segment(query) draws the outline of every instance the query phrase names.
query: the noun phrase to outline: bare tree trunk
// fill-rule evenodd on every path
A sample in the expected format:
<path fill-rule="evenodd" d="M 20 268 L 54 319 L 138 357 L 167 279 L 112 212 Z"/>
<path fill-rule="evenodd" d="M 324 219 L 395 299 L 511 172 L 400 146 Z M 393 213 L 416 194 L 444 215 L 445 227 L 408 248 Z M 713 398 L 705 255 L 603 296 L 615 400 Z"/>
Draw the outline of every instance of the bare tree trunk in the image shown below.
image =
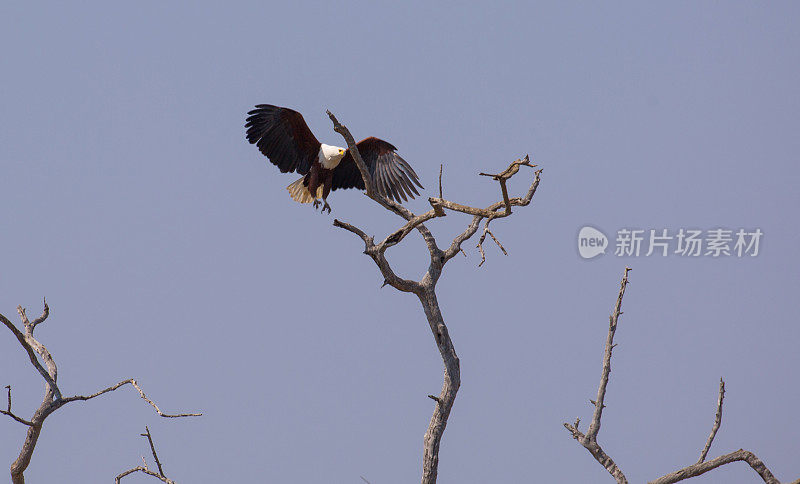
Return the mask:
<path fill-rule="evenodd" d="M 435 340 L 445 365 L 443 386 L 440 395 L 434 399 L 437 403 L 424 439 L 423 468 L 422 484 L 432 484 L 436 482 L 438 471 L 439 449 L 443 434 L 460 385 L 460 363 L 448 331 L 441 314 L 433 286 L 418 294 Z"/>
<path fill-rule="evenodd" d="M 42 428 L 42 424 L 44 417 L 41 407 L 35 414 L 32 420 L 34 422 L 39 422 L 28 428 L 25 440 L 17 458 L 12 464 L 10 468 L 11 480 L 13 484 L 24 484 L 25 480 L 24 476 L 24 472 L 29 465 L 32 458 L 33 451 L 40 435 Z"/>

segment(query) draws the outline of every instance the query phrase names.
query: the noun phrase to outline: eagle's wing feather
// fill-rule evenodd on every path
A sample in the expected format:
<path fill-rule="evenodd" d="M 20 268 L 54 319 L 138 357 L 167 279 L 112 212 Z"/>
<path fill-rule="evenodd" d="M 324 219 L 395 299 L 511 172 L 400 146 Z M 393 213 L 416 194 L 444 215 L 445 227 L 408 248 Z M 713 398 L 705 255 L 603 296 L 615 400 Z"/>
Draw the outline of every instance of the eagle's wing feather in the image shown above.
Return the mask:
<path fill-rule="evenodd" d="M 247 140 L 252 144 L 256 144 L 260 151 L 275 165 L 283 172 L 296 172 L 300 174 L 306 174 L 317 156 L 321 145 L 309 128 L 300 113 L 290 109 L 266 104 L 261 104 L 249 112 L 245 125 Z"/>
<path fill-rule="evenodd" d="M 398 188 L 405 201 L 407 195 L 413 198 L 412 189 L 417 195 L 419 194 L 413 186 L 407 176 L 400 167 L 401 166 L 399 163 L 389 165 L 389 169 L 397 180 L 398 182 Z M 404 189 L 406 193 L 402 193 Z"/>
<path fill-rule="evenodd" d="M 373 137 L 369 137 L 357 143 L 358 149 L 374 182 L 376 190 L 382 195 L 394 200 L 399 203 L 419 194 L 414 184 L 422 188 L 417 175 L 407 162 L 396 153 L 396 148 L 386 141 Z M 361 175 L 349 150 L 334 170 L 332 186 L 332 190 L 352 188 L 365 189 Z"/>

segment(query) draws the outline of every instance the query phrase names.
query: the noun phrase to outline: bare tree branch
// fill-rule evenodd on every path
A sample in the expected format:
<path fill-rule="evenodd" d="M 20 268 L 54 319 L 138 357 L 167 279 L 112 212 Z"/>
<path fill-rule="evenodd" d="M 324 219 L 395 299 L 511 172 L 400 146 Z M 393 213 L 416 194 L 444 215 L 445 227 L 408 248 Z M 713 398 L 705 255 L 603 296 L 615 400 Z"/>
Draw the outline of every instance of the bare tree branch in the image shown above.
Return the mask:
<path fill-rule="evenodd" d="M 350 224 L 335 219 L 333 225 L 342 228 L 359 236 L 364 241 L 365 245 L 364 254 L 370 256 L 379 267 L 384 278 L 383 286 L 390 285 L 403 292 L 409 292 L 416 293 L 420 288 L 417 282 L 405 279 L 400 277 L 395 274 L 385 256 L 385 250 L 389 246 L 383 243 L 376 245 L 374 243 L 374 239 L 358 228 Z"/>
<path fill-rule="evenodd" d="M 719 393 L 715 418 L 712 430 L 702 451 L 700 458 L 697 463 L 661 477 L 649 483 L 652 484 L 670 484 L 695 477 L 728 463 L 739 461 L 744 461 L 768 484 L 781 484 L 762 461 L 755 456 L 752 452 L 741 449 L 705 462 L 705 458 L 721 425 L 723 403 L 725 391 L 724 379 L 720 378 Z"/>
<path fill-rule="evenodd" d="M 763 462 L 751 452 L 741 449 L 716 458 L 709 461 L 695 464 L 657 479 L 648 483 L 651 484 L 672 484 L 690 478 L 698 476 L 723 465 L 738 461 L 744 461 L 768 484 L 780 484 L 780 481 L 776 479 Z"/>
<path fill-rule="evenodd" d="M 491 219 L 508 216 L 512 206 L 524 206 L 529 204 L 539 182 L 541 170 L 535 171 L 535 179 L 525 197 L 509 199 L 505 182 L 519 171 L 521 165 L 532 167 L 527 156 L 522 160 L 516 160 L 504 172 L 491 176 L 500 182 L 503 201 L 491 205 L 485 210 L 455 203 L 442 198 L 442 166 L 440 166 L 439 198 L 429 198 L 432 209 L 420 215 L 416 215 L 405 207 L 378 195 L 374 189 L 368 172 L 359 154 L 353 138 L 345 126 L 341 125 L 332 113 L 328 113 L 334 125 L 334 130 L 343 136 L 353 154 L 365 184 L 367 195 L 388 210 L 404 218 L 407 222 L 376 245 L 373 237 L 367 235 L 365 231 L 351 224 L 335 220 L 334 226 L 342 228 L 360 237 L 365 243 L 364 253 L 372 258 L 384 276 L 384 285 L 390 285 L 401 291 L 414 293 L 419 298 L 444 364 L 444 382 L 439 396 L 429 395 L 436 403 L 424 440 L 422 484 L 435 484 L 438 473 L 439 449 L 446 425 L 460 385 L 460 363 L 439 307 L 435 292 L 435 288 L 445 263 L 461 251 L 461 244 L 475 233 L 483 217 Z M 429 251 L 430 265 L 419 282 L 400 278 L 394 273 L 385 257 L 385 250 L 401 242 L 414 228 L 420 233 Z M 457 236 L 447 251 L 440 250 L 435 239 L 425 224 L 429 220 L 445 216 L 444 208 L 475 215 L 465 232 Z M 483 235 L 489 233 L 505 254 L 505 249 L 488 229 L 488 221 Z"/>
<path fill-rule="evenodd" d="M 613 340 L 621 310 L 621 306 L 628 280 L 628 273 L 631 269 L 626 267 L 615 306 L 612 314 L 609 319 L 609 331 L 607 337 L 600 384 L 598 390 L 597 398 L 595 402 L 595 408 L 590 426 L 587 432 L 587 437 L 595 442 L 601 425 L 602 412 L 604 407 L 604 400 L 611 369 L 611 358 L 614 345 Z"/>
<path fill-rule="evenodd" d="M 495 236 L 489 229 L 489 223 L 496 217 L 489 217 L 486 221 L 483 232 L 476 247 L 478 248 L 481 256 L 481 261 L 478 265 L 479 267 L 482 266 L 485 261 L 485 253 L 483 248 L 483 244 L 485 240 L 487 234 L 490 235 L 493 240 L 498 246 L 501 250 L 504 255 L 508 255 L 507 251 Z"/>
<path fill-rule="evenodd" d="M 39 324 L 45 321 L 49 315 L 49 307 L 46 301 L 46 298 L 43 298 L 43 307 L 44 307 L 42 315 L 38 318 L 37 318 L 31 323 L 33 328 L 34 328 Z"/>
<path fill-rule="evenodd" d="M 85 401 L 116 390 L 121 387 L 127 384 L 131 384 L 138 392 L 141 398 L 151 405 L 156 411 L 159 416 L 166 418 L 176 418 L 196 416 L 202 416 L 202 413 L 191 413 L 169 414 L 164 413 L 160 409 L 152 400 L 147 397 L 135 379 L 127 379 L 87 396 L 77 395 L 61 399 L 59 407 L 74 401 Z"/>
<path fill-rule="evenodd" d="M 115 484 L 120 484 L 122 478 L 127 476 L 136 472 L 141 472 L 154 477 L 167 484 L 175 484 L 175 481 L 160 475 L 156 472 L 152 471 L 146 466 L 137 466 L 121 473 L 115 477 Z"/>
<path fill-rule="evenodd" d="M 161 417 L 174 417 L 197 416 L 202 414 L 181 414 L 173 415 L 163 413 L 153 401 L 148 398 L 133 379 L 126 380 L 87 396 L 79 395 L 63 398 L 60 390 L 57 385 L 57 366 L 52 356 L 45 346 L 33 337 L 33 330 L 49 317 L 49 308 L 45 299 L 43 314 L 31 323 L 21 305 L 17 309 L 23 324 L 25 334 L 21 331 L 3 315 L 0 313 L 0 321 L 12 332 L 28 355 L 32 364 L 48 384 L 41 404 L 29 421 L 17 416 L 11 412 L 11 388 L 7 386 L 8 391 L 7 400 L 7 411 L 0 410 L 2 414 L 7 415 L 15 420 L 28 426 L 26 437 L 17 459 L 12 463 L 10 470 L 13 484 L 24 484 L 24 473 L 29 465 L 37 442 L 42 430 L 46 418 L 55 411 L 64 405 L 73 401 L 85 401 L 115 390 L 126 384 L 130 384 L 136 388 L 142 398 L 150 404 Z M 44 361 L 44 366 L 39 361 L 37 355 Z"/>
<path fill-rule="evenodd" d="M 499 174 L 490 174 L 480 173 L 480 175 L 489 176 L 500 182 L 503 197 L 503 201 L 494 204 L 484 209 L 463 205 L 440 198 L 429 198 L 429 202 L 433 205 L 439 205 L 450 210 L 466 213 L 472 215 L 484 217 L 493 217 L 498 218 L 507 216 L 511 214 L 511 206 L 514 205 L 524 206 L 528 205 L 535 189 L 529 190 L 529 195 L 521 199 L 519 198 L 509 199 L 506 187 L 506 181 L 518 172 L 520 166 L 535 167 L 530 161 L 527 155 L 525 158 L 516 160 L 510 164 L 508 168 Z M 505 208 L 504 212 L 500 214 L 494 213 L 500 208 Z M 538 174 L 542 170 L 536 170 Z M 537 186 L 539 185 L 534 181 Z"/>
<path fill-rule="evenodd" d="M 535 177 L 525 196 L 521 198 L 509 198 L 507 205 L 505 200 L 495 203 L 484 209 L 478 209 L 448 202 L 447 204 L 440 203 L 439 199 L 428 199 L 433 205 L 473 214 L 474 218 L 463 233 L 458 235 L 453 241 L 451 245 L 445 252 L 445 258 L 448 260 L 452 259 L 461 249 L 461 244 L 473 236 L 479 228 L 481 221 L 485 218 L 501 218 L 507 216 L 505 212 L 501 213 L 496 212 L 502 208 L 506 208 L 509 206 L 525 206 L 529 205 L 538 187 L 542 170 L 540 169 L 535 171 Z M 536 166 L 530 164 L 527 156 L 522 160 L 517 160 L 511 164 L 509 168 L 503 173 L 513 171 L 513 167 L 516 163 L 518 171 L 518 166 Z M 488 223 L 492 220 L 488 220 L 486 227 L 488 231 Z M 514 171 L 509 177 L 518 172 Z"/>
<path fill-rule="evenodd" d="M 717 409 L 715 416 L 715 420 L 710 434 L 698 460 L 697 464 L 704 462 L 706 458 L 716 434 L 720 427 L 722 418 L 722 410 L 725 391 L 725 384 L 722 378 L 720 378 L 719 393 Z"/>
<path fill-rule="evenodd" d="M 360 172 L 366 188 L 366 194 L 373 199 L 377 192 L 374 188 L 374 184 L 365 163 L 362 158 L 353 137 L 344 125 L 340 124 L 336 117 L 329 110 L 325 110 L 334 125 L 334 131 L 338 133 L 344 138 L 356 164 Z"/>
<path fill-rule="evenodd" d="M 56 383 L 55 378 L 57 375 L 57 370 L 51 358 L 50 361 L 53 366 L 53 375 L 44 368 L 37 358 L 33 343 L 33 327 L 25 315 L 25 311 L 21 306 L 17 308 L 22 319 L 26 333 L 24 334 L 11 322 L 4 315 L 0 314 L 0 320 L 15 336 L 20 344 L 27 353 L 32 364 L 44 379 L 48 385 L 48 392 L 52 393 L 51 397 L 60 398 L 61 395 Z M 38 341 L 36 345 L 38 348 Z"/>
<path fill-rule="evenodd" d="M 591 424 L 585 435 L 577 429 L 581 420 L 577 419 L 574 424 L 564 423 L 564 427 L 572 434 L 573 438 L 583 445 L 599 463 L 605 467 L 618 483 L 627 483 L 627 480 L 615 462 L 605 453 L 596 440 L 601 424 L 602 410 L 606 407 L 603 403 L 611 369 L 610 363 L 613 349 L 616 345 L 613 341 L 619 317 L 622 313 L 621 306 L 628 280 L 628 273 L 631 269 L 626 267 L 614 311 L 610 317 L 608 334 L 606 342 L 602 373 L 597 399 L 590 401 L 595 407 Z M 656 479 L 648 484 L 670 484 L 698 476 L 723 465 L 738 461 L 744 461 L 768 484 L 780 484 L 763 462 L 751 452 L 741 449 L 708 461 L 704 460 L 721 425 L 722 411 L 725 389 L 724 381 L 720 378 L 719 394 L 715 419 L 712 430 L 702 451 L 699 462 Z M 791 484 L 800 484 L 799 479 Z"/>
<path fill-rule="evenodd" d="M 573 438 L 583 445 L 590 453 L 612 476 L 618 483 L 622 484 L 628 482 L 625 476 L 610 456 L 608 456 L 597 442 L 588 439 L 585 434 L 579 431 L 577 425 L 580 420 L 576 420 L 576 424 L 563 423 L 564 427 L 572 434 Z"/>
<path fill-rule="evenodd" d="M 1 413 L 10 417 L 16 421 L 25 425 L 30 426 L 35 425 L 31 422 L 15 415 L 12 411 L 11 386 L 7 385 L 5 388 L 7 389 L 7 410 L 0 410 L 0 414 Z"/>
<path fill-rule="evenodd" d="M 427 221 L 440 216 L 445 216 L 444 212 L 439 213 L 437 214 L 435 210 L 431 210 L 420 215 L 415 216 L 402 227 L 386 237 L 381 243 L 380 245 L 386 248 L 396 245 L 407 235 L 413 230 Z"/>
<path fill-rule="evenodd" d="M 612 314 L 609 319 L 609 329 L 606 342 L 600 383 L 596 400 L 592 402 L 595 407 L 589 428 L 585 435 L 578 430 L 579 419 L 574 424 L 564 423 L 565 428 L 572 434 L 573 438 L 586 448 L 590 453 L 611 475 L 619 484 L 627 484 L 627 479 L 621 470 L 611 457 L 606 454 L 597 442 L 597 437 L 601 424 L 602 411 L 605 407 L 604 400 L 611 369 L 611 358 L 614 345 L 613 340 L 617 325 L 618 319 L 621 314 L 621 305 L 628 282 L 628 273 L 631 269 L 626 267 L 622 280 L 617 300 Z"/>
<path fill-rule="evenodd" d="M 334 219 L 334 226 L 342 228 L 355 234 L 359 236 L 364 241 L 367 246 L 374 246 L 374 241 L 373 237 L 368 236 L 365 232 L 351 224 Z"/>
<path fill-rule="evenodd" d="M 390 211 L 410 222 L 415 217 L 412 212 L 400 204 L 394 201 L 380 195 L 374 188 L 374 184 L 363 160 L 353 137 L 347 128 L 339 122 L 333 114 L 328 110 L 327 113 L 334 126 L 334 130 L 344 138 L 362 176 L 366 189 L 366 195 Z M 431 252 L 438 251 L 435 239 L 428 229 L 421 222 L 412 227 L 417 229 Z"/>
<path fill-rule="evenodd" d="M 440 164 L 439 179 L 439 198 L 443 198 L 442 182 L 443 164 Z"/>
<path fill-rule="evenodd" d="M 146 425 L 146 433 L 140 435 L 147 438 L 151 449 L 151 452 L 156 463 L 159 471 L 159 475 L 165 477 L 162 466 L 161 464 L 154 446 L 153 440 L 148 427 Z"/>

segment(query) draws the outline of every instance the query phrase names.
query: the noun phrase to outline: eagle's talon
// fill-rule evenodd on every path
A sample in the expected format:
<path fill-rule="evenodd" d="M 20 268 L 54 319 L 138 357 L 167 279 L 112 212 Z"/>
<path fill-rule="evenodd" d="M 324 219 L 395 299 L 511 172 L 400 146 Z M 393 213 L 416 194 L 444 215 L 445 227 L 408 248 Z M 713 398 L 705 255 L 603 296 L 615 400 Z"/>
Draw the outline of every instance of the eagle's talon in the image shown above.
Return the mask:
<path fill-rule="evenodd" d="M 314 199 L 313 204 L 314 209 L 318 209 L 321 202 L 318 199 Z"/>
<path fill-rule="evenodd" d="M 331 208 L 327 201 L 324 201 L 324 204 L 321 210 L 321 213 L 324 213 L 326 209 L 329 214 L 331 213 Z"/>

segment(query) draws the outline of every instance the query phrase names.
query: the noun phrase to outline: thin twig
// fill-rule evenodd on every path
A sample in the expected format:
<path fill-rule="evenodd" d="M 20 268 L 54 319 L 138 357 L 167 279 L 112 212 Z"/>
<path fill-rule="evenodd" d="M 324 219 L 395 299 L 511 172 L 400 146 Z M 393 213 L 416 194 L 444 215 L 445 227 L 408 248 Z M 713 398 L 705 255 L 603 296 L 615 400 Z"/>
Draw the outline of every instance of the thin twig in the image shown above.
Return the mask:
<path fill-rule="evenodd" d="M 487 233 L 497 245 L 500 249 L 504 255 L 508 255 L 507 251 L 491 231 L 489 227 L 490 222 L 496 217 L 489 217 L 486 221 L 483 232 L 480 238 L 476 247 L 478 248 L 481 256 L 481 261 L 478 265 L 478 267 L 481 267 L 485 261 L 485 253 L 483 248 L 483 244 L 485 240 Z"/>
<path fill-rule="evenodd" d="M 611 369 L 611 364 L 612 352 L 614 345 L 613 341 L 619 317 L 621 314 L 621 307 L 624 295 L 628 282 L 628 273 L 631 269 L 626 266 L 624 275 L 622 279 L 618 296 L 613 312 L 609 319 L 609 329 L 607 338 L 600 384 L 595 402 L 595 408 L 592 419 L 586 436 L 591 440 L 595 440 L 600 429 L 602 412 L 604 407 L 604 400 Z"/>
<path fill-rule="evenodd" d="M 337 227 L 342 228 L 355 234 L 359 236 L 365 243 L 370 244 L 374 244 L 374 239 L 366 234 L 364 231 L 355 226 L 337 219 L 334 219 L 333 225 Z"/>
<path fill-rule="evenodd" d="M 157 465 L 159 472 L 161 476 L 165 477 L 161 463 L 156 452 L 151 434 L 149 430 L 148 426 L 146 426 L 146 433 L 139 435 L 146 437 L 149 443 L 153 457 Z"/>
<path fill-rule="evenodd" d="M 5 388 L 7 389 L 7 410 L 0 410 L 0 414 L 6 415 L 10 417 L 14 420 L 25 425 L 30 426 L 34 426 L 33 422 L 24 419 L 16 415 L 12 411 L 11 385 L 7 385 Z"/>
<path fill-rule="evenodd" d="M 494 235 L 491 231 L 487 230 L 488 234 L 492 237 L 493 240 L 498 246 L 504 255 L 508 256 L 508 252 L 506 250 L 496 237 Z"/>
<path fill-rule="evenodd" d="M 715 416 L 715 420 L 711 432 L 703 449 L 700 457 L 697 463 L 701 463 L 705 460 L 715 437 L 721 425 L 723 401 L 725 392 L 725 384 L 722 378 L 720 378 L 718 402 L 717 403 L 717 410 Z"/>
<path fill-rule="evenodd" d="M 589 451 L 592 456 L 604 467 L 619 484 L 627 484 L 627 479 L 619 467 L 597 442 L 597 437 L 601 424 L 602 411 L 605 407 L 604 399 L 611 369 L 611 359 L 614 346 L 613 340 L 619 317 L 622 313 L 621 306 L 628 280 L 628 273 L 631 269 L 626 267 L 622 280 L 617 300 L 612 314 L 609 319 L 609 329 L 606 342 L 600 383 L 596 400 L 591 401 L 595 407 L 589 428 L 585 435 L 578 430 L 579 419 L 572 425 L 568 423 L 563 424 L 576 440 Z"/>
<path fill-rule="evenodd" d="M 50 310 L 45 298 L 43 298 L 43 307 L 44 307 L 42 315 L 34 320 L 31 324 L 33 328 L 45 321 L 49 315 Z"/>
<path fill-rule="evenodd" d="M 443 164 L 440 164 L 439 179 L 439 198 L 443 198 L 442 181 Z"/>

